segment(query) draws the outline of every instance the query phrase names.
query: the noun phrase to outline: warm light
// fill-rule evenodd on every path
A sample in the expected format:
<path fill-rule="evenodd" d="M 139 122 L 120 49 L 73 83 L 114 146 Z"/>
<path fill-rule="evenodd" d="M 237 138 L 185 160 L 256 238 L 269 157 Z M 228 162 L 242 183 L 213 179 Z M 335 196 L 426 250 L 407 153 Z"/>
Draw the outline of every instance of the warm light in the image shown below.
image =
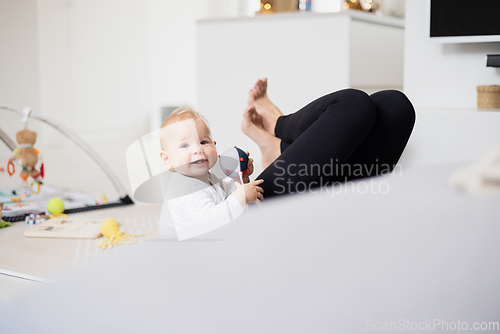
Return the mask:
<path fill-rule="evenodd" d="M 271 5 L 268 3 L 267 2 L 264 6 L 264 9 L 268 10 L 271 9 Z"/>

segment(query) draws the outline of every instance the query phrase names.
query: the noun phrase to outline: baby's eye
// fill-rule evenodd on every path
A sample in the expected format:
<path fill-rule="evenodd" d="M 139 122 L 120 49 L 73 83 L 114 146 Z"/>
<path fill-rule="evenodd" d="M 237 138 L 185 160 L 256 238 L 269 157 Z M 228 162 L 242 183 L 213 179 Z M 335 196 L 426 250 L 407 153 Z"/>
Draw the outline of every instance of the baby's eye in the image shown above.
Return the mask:
<path fill-rule="evenodd" d="M 210 143 L 206 140 L 202 140 L 200 143 L 203 145 Z"/>
<path fill-rule="evenodd" d="M 181 144 L 180 148 L 187 148 L 189 145 L 185 143 L 183 144 Z"/>

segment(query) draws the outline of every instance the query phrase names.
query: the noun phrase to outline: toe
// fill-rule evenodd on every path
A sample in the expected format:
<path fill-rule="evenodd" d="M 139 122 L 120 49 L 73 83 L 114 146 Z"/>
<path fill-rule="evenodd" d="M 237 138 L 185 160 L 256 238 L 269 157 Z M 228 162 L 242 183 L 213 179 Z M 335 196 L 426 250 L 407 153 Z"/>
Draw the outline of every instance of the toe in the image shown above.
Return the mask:
<path fill-rule="evenodd" d="M 256 88 L 256 97 L 257 97 L 261 94 L 261 90 L 260 81 Z"/>
<path fill-rule="evenodd" d="M 251 115 L 249 111 L 249 108 L 248 107 L 244 110 L 243 115 L 243 120 L 244 122 L 250 120 L 251 120 Z"/>
<path fill-rule="evenodd" d="M 257 115 L 254 113 L 251 114 L 251 119 L 253 123 L 257 124 L 258 122 L 258 115 Z"/>
<path fill-rule="evenodd" d="M 263 94 L 265 91 L 265 83 L 262 81 L 260 81 L 259 84 L 259 94 Z"/>
<path fill-rule="evenodd" d="M 242 114 L 250 116 L 251 114 L 251 110 L 254 108 L 250 106 L 248 106 L 244 109 L 244 113 Z"/>

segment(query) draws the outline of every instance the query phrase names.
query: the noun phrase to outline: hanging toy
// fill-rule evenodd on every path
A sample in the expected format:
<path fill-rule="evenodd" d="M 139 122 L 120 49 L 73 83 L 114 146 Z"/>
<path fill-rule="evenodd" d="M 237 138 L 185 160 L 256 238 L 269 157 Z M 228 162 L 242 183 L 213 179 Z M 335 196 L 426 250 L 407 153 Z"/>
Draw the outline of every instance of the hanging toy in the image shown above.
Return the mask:
<path fill-rule="evenodd" d="M 219 164 L 224 174 L 231 178 L 236 179 L 238 178 L 240 173 L 245 173 L 248 168 L 248 163 L 249 159 L 247 154 L 242 150 L 235 146 L 225 151 L 222 155 L 219 155 Z"/>
<path fill-rule="evenodd" d="M 30 186 L 31 192 L 35 194 L 38 194 L 40 190 L 40 186 L 42 183 L 40 179 L 44 177 L 44 170 L 43 161 L 41 165 L 39 173 L 35 167 L 39 160 L 41 161 L 41 157 L 39 155 L 39 151 L 33 147 L 37 138 L 37 133 L 26 128 L 16 133 L 16 139 L 19 145 L 13 152 L 13 154 L 9 160 L 7 170 L 11 177 L 15 172 L 15 162 L 20 162 L 22 169 L 20 176 L 23 180 L 23 185 L 28 186 L 28 177 L 32 176 L 33 180 Z"/>

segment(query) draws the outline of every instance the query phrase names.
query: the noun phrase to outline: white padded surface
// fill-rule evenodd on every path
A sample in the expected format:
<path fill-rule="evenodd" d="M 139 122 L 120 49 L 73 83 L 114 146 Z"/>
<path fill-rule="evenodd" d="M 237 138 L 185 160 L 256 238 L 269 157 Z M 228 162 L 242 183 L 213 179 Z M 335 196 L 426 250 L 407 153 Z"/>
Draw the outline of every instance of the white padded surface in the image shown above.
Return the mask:
<path fill-rule="evenodd" d="M 446 183 L 456 164 L 412 170 L 400 177 L 377 178 L 377 182 L 388 182 L 390 191 L 386 194 L 329 194 L 294 196 L 267 203 L 231 224 L 196 239 L 183 242 L 156 240 L 129 247 L 124 251 L 59 279 L 54 284 L 42 286 L 26 298 L 0 311 L 4 319 L 0 324 L 0 332 L 19 332 L 37 329 L 38 334 L 52 331 L 79 333 L 88 329 L 95 333 L 354 333 L 365 331 L 367 320 L 386 322 L 402 319 L 417 322 L 436 319 L 452 322 L 499 321 L 500 300 L 498 255 L 500 251 L 499 197 L 479 198 L 453 191 Z M 28 313 L 31 322 L 21 321 Z"/>

